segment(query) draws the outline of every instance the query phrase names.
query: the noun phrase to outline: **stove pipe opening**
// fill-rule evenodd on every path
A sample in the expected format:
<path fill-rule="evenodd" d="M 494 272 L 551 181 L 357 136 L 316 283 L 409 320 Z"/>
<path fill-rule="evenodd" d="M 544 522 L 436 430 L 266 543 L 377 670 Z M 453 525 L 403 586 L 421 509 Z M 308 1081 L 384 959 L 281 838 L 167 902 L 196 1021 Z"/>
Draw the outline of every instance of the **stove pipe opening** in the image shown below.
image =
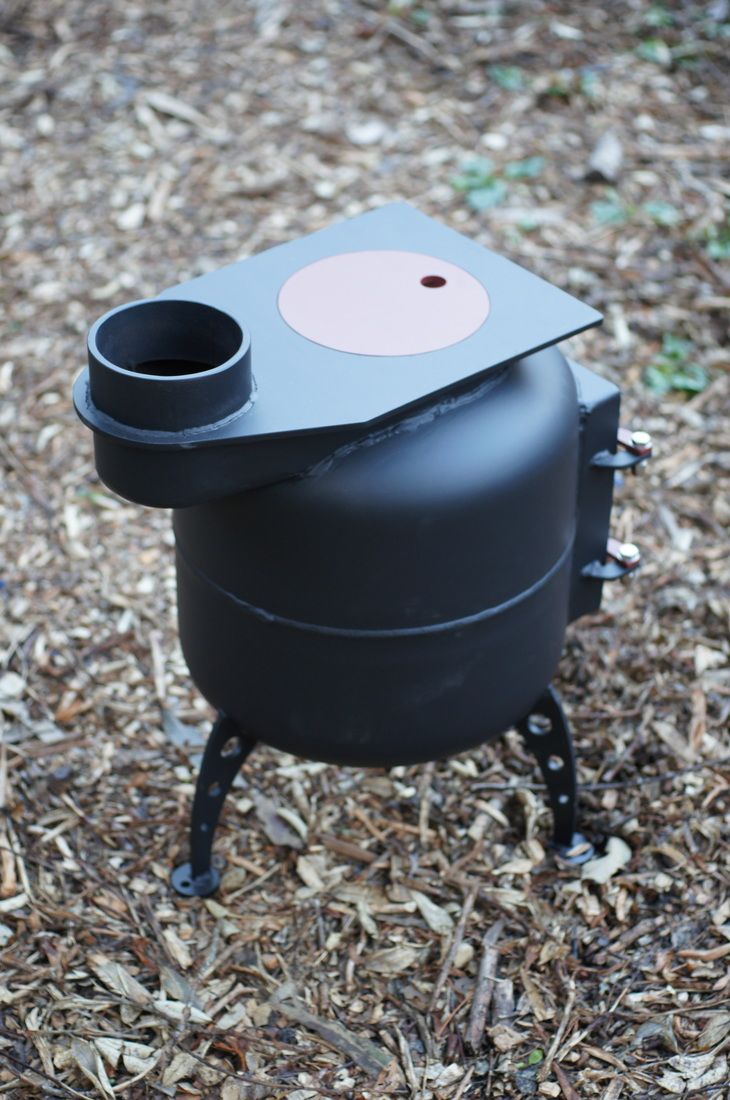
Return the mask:
<path fill-rule="evenodd" d="M 90 331 L 88 344 L 90 393 L 96 407 L 115 420 L 133 427 L 158 431 L 180 431 L 217 423 L 244 409 L 251 395 L 250 338 L 236 318 L 217 308 L 195 301 L 161 298 L 134 302 L 103 315 Z"/>

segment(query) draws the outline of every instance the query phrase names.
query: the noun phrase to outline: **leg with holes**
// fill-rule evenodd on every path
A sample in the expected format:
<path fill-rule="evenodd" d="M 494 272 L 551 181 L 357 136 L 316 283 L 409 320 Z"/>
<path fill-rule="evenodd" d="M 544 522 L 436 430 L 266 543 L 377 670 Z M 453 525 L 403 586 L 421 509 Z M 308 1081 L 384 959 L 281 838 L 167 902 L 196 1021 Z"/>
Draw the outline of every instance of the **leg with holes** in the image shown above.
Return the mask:
<path fill-rule="evenodd" d="M 214 725 L 205 749 L 197 781 L 192 812 L 190 835 L 190 862 L 182 864 L 173 870 L 171 881 L 174 888 L 180 895 L 205 897 L 213 894 L 219 885 L 220 875 L 211 862 L 214 834 L 226 796 L 241 766 L 255 745 L 253 740 L 244 736 L 236 725 L 226 715 L 220 714 Z"/>
<path fill-rule="evenodd" d="M 536 757 L 547 788 L 554 820 L 553 843 L 561 858 L 575 864 L 583 863 L 594 854 L 593 846 L 580 834 L 576 832 L 577 790 L 575 754 L 569 725 L 558 696 L 552 687 L 548 687 L 543 695 L 518 726 L 527 746 Z"/>

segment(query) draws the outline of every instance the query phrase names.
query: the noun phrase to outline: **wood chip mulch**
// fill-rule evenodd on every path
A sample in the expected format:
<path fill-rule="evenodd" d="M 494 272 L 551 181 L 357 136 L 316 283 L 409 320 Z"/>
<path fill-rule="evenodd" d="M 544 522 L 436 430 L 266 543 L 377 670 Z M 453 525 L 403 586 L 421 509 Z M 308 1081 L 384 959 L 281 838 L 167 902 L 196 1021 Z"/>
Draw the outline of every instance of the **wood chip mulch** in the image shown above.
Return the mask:
<path fill-rule="evenodd" d="M 730 1097 L 730 559 L 730 378 L 726 340 L 730 281 L 728 66 L 730 18 L 726 1 L 657 5 L 635 0 L 608 4 L 326 0 L 253 2 L 8 0 L 0 14 L 0 253 L 3 273 L 0 376 L 0 1094 L 12 1097 L 420 1098 L 557 1097 L 605 1100 L 673 1096 Z M 603 884 L 558 865 L 547 849 L 550 823 L 537 773 L 515 734 L 449 761 L 386 773 L 339 769 L 261 749 L 252 756 L 228 800 L 216 846 L 226 870 L 216 898 L 183 902 L 169 890 L 169 868 L 182 857 L 194 779 L 211 712 L 191 686 L 177 643 L 169 516 L 118 501 L 96 480 L 89 438 L 71 410 L 70 393 L 89 323 L 106 309 L 391 199 L 404 199 L 583 298 L 607 314 L 604 328 L 571 341 L 570 353 L 622 385 L 625 423 L 646 427 L 656 439 L 656 459 L 617 489 L 614 532 L 641 545 L 646 564 L 630 582 L 612 587 L 601 613 L 571 626 L 557 682 L 577 732 L 584 829 L 613 838 L 615 863 Z M 669 361 L 703 375 L 692 395 L 648 389 L 645 368 Z M 452 182 L 477 155 L 483 193 Z"/>

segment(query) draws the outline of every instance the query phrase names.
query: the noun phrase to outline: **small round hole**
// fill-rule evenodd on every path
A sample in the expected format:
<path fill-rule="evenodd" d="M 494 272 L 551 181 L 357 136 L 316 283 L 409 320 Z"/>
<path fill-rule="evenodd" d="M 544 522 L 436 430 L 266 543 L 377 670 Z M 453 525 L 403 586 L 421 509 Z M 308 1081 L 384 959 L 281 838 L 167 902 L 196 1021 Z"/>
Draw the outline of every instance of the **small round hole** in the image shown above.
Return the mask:
<path fill-rule="evenodd" d="M 569 795 L 565 794 L 561 794 L 558 799 L 558 803 L 561 805 L 565 805 L 569 803 L 570 799 Z"/>
<path fill-rule="evenodd" d="M 220 752 L 220 756 L 224 758 L 230 758 L 239 755 L 243 750 L 242 742 L 239 737 L 234 736 L 227 739 L 221 748 Z"/>
<path fill-rule="evenodd" d="M 189 879 L 185 879 L 181 881 L 179 885 L 183 888 L 190 888 L 191 884 L 191 882 Z"/>
<path fill-rule="evenodd" d="M 548 759 L 548 768 L 553 771 L 560 771 L 564 766 L 564 761 L 561 756 L 555 755 L 551 755 Z"/>
<path fill-rule="evenodd" d="M 420 281 L 422 286 L 429 288 L 440 288 L 446 285 L 447 280 L 443 277 L 438 275 L 426 275 Z"/>
<path fill-rule="evenodd" d="M 210 830 L 210 826 L 207 822 L 202 822 L 199 826 L 199 831 L 202 833 L 208 833 Z"/>
<path fill-rule="evenodd" d="M 216 781 L 210 784 L 207 790 L 208 795 L 211 797 L 219 797 L 222 792 L 222 788 L 220 783 Z"/>
<path fill-rule="evenodd" d="M 552 722 L 545 714 L 532 714 L 528 719 L 527 726 L 530 733 L 535 736 L 542 736 L 550 733 L 552 729 Z"/>

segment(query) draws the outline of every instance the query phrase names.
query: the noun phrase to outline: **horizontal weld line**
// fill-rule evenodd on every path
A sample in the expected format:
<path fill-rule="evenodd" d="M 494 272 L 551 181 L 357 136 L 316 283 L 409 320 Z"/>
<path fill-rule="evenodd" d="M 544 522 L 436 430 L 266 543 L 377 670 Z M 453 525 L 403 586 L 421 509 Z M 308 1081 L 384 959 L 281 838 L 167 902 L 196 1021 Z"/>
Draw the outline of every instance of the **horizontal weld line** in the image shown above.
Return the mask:
<path fill-rule="evenodd" d="M 409 627 L 387 628 L 353 628 L 328 626 L 291 619 L 260 608 L 225 590 L 188 560 L 178 540 L 177 548 L 185 564 L 194 574 L 224 597 L 235 604 L 244 612 L 266 623 L 315 634 L 352 638 L 370 638 L 377 639 L 409 637 L 446 633 L 493 618 L 518 605 L 533 596 L 557 574 L 569 558 L 573 548 L 574 531 L 566 547 L 551 568 L 536 582 L 519 594 L 500 604 L 461 618 L 440 623 Z"/>

